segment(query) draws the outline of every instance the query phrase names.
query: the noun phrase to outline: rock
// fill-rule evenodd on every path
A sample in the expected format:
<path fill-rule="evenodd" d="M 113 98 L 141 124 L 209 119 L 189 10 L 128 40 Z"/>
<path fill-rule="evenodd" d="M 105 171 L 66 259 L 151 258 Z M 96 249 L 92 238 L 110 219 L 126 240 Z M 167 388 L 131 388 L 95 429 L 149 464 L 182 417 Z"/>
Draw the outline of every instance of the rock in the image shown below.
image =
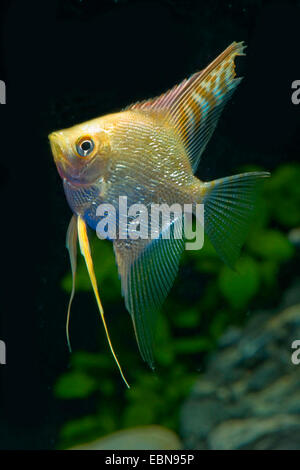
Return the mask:
<path fill-rule="evenodd" d="M 291 449 L 299 447 L 299 440 L 296 436 L 300 434 L 300 417 L 284 415 L 279 415 L 272 418 L 252 418 L 241 420 L 229 420 L 217 426 L 210 435 L 208 444 L 211 449 L 229 450 L 240 449 L 253 449 L 257 450 L 270 449 Z"/>
<path fill-rule="evenodd" d="M 255 314 L 244 329 L 230 328 L 221 339 L 219 348 L 209 359 L 205 373 L 196 384 L 181 410 L 181 434 L 185 448 L 190 449 L 300 449 L 300 365 L 292 364 L 291 357 L 293 350 L 291 346 L 293 341 L 300 338 L 300 303 L 290 305 L 291 299 L 298 299 L 300 294 L 299 283 L 284 298 L 281 309 L 277 312 L 262 312 Z"/>

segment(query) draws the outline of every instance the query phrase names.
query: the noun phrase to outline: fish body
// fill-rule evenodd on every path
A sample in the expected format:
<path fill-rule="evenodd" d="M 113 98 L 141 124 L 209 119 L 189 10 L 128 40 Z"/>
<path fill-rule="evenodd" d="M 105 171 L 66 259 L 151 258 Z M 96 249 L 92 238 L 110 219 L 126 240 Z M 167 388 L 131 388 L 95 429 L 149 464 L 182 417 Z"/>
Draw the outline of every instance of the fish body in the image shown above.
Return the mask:
<path fill-rule="evenodd" d="M 166 203 L 171 204 L 176 201 L 180 204 L 195 202 L 194 193 L 199 192 L 200 181 L 193 174 L 191 164 L 182 141 L 175 128 L 160 113 L 152 113 L 148 111 L 130 110 L 86 122 L 84 131 L 95 140 L 101 136 L 105 137 L 106 144 L 99 155 L 100 163 L 96 162 L 94 175 L 95 179 L 91 178 L 91 171 L 83 176 L 90 181 L 84 185 L 77 182 L 81 176 L 79 171 L 72 179 L 64 178 L 63 182 L 66 196 L 71 208 L 76 214 L 80 214 L 88 225 L 95 230 L 99 217 L 96 216 L 96 209 L 100 203 L 108 203 L 114 205 L 117 209 L 119 202 L 119 196 L 127 196 L 128 206 L 138 202 L 147 205 L 151 203 Z M 69 131 L 77 133 L 77 125 Z"/>
<path fill-rule="evenodd" d="M 205 230 L 222 259 L 232 267 L 237 258 L 247 231 L 257 188 L 261 180 L 270 174 L 263 172 L 246 173 L 204 183 L 194 175 L 201 156 L 213 132 L 224 105 L 228 101 L 241 79 L 235 78 L 234 59 L 237 55 L 243 55 L 243 43 L 233 43 L 205 69 L 195 74 L 159 97 L 132 105 L 123 111 L 105 116 L 50 134 L 50 142 L 57 169 L 62 178 L 66 197 L 74 215 L 68 230 L 67 245 L 70 253 L 73 277 L 75 283 L 77 237 L 88 268 L 99 308 L 112 352 L 122 373 L 108 336 L 89 249 L 86 225 L 95 230 L 99 219 L 97 209 L 102 203 L 114 206 L 118 218 L 120 196 L 127 196 L 127 206 L 138 203 L 150 208 L 151 204 L 205 204 Z M 177 273 L 180 257 L 184 247 L 183 239 L 177 239 L 175 235 L 178 222 L 177 218 L 170 223 L 171 236 L 168 241 L 163 238 L 164 227 L 156 239 L 114 239 L 113 244 L 126 306 L 132 317 L 139 348 L 143 358 L 153 368 L 153 331 L 155 327 L 155 314 L 159 309 L 170 289 Z M 71 301 L 74 294 L 73 286 Z"/>

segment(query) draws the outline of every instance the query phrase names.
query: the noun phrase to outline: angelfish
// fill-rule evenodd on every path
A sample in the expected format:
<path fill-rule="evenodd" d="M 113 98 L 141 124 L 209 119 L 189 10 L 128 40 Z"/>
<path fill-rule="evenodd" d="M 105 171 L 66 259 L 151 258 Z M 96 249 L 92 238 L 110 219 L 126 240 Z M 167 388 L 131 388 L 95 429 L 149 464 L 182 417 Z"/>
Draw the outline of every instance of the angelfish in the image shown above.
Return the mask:
<path fill-rule="evenodd" d="M 120 112 L 103 116 L 66 129 L 51 133 L 49 137 L 52 151 L 57 168 L 62 180 L 67 200 L 73 212 L 67 233 L 67 245 L 71 263 L 73 282 L 67 317 L 67 335 L 71 303 L 74 295 L 77 249 L 78 242 L 86 264 L 110 348 L 124 381 L 128 385 L 111 343 L 97 286 L 87 231 L 87 225 L 95 231 L 99 218 L 95 212 L 101 203 L 109 203 L 118 208 L 119 196 L 127 196 L 128 205 L 136 203 L 151 204 L 195 203 L 204 204 L 205 216 L 205 231 L 222 260 L 232 267 L 235 263 L 246 235 L 258 187 L 263 178 L 269 176 L 269 172 L 250 172 L 222 178 L 209 182 L 203 182 L 194 176 L 201 156 L 215 128 L 222 110 L 242 79 L 236 78 L 234 60 L 237 55 L 244 55 L 244 44 L 234 42 L 205 68 L 158 97 L 134 104 Z M 153 368 L 153 331 L 155 324 L 155 315 L 171 288 L 178 270 L 179 261 L 184 247 L 184 240 L 174 237 L 177 221 L 173 219 L 173 236 L 166 240 L 161 232 L 156 239 L 114 239 L 113 244 L 126 308 L 130 312 L 140 352 L 144 360 Z"/>

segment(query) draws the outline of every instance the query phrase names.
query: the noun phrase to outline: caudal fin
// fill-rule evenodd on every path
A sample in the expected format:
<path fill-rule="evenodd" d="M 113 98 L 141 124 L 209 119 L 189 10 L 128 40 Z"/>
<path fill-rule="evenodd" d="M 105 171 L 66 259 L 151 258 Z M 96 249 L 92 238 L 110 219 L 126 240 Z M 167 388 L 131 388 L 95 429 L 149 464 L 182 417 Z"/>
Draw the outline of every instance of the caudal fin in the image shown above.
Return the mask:
<path fill-rule="evenodd" d="M 205 194 L 203 199 L 205 219 L 205 230 L 221 259 L 233 268 L 239 255 L 242 245 L 245 240 L 255 205 L 258 190 L 264 178 L 269 177 L 271 173 L 265 172 L 248 172 L 204 183 L 205 189 Z"/>

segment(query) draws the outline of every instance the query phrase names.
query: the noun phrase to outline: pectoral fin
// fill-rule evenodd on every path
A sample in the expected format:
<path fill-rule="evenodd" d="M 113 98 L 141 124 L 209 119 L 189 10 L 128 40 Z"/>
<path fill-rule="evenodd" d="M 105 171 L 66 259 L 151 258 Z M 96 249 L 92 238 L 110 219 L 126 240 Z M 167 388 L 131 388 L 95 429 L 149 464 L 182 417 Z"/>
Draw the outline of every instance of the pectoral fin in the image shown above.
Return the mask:
<path fill-rule="evenodd" d="M 79 242 L 81 252 L 85 260 L 87 268 L 93 289 L 96 299 L 100 314 L 103 324 L 110 349 L 124 381 L 128 388 L 130 388 L 128 383 L 125 378 L 121 367 L 115 353 L 111 342 L 106 323 L 104 315 L 104 312 L 100 298 L 97 285 L 91 253 L 88 237 L 86 224 L 82 218 L 79 215 L 77 218 L 77 226 Z"/>

